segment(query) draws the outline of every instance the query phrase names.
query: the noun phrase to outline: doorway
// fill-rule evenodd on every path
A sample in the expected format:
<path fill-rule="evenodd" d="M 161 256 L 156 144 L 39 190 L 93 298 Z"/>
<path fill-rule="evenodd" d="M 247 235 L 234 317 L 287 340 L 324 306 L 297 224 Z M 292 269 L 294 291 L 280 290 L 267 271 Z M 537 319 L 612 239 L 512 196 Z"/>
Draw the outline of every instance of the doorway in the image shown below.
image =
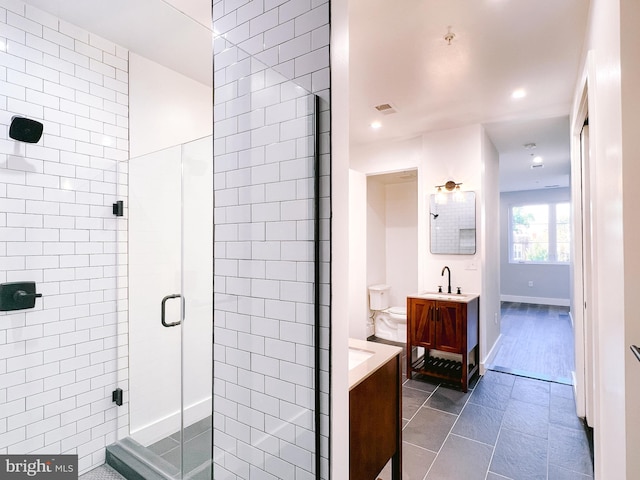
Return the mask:
<path fill-rule="evenodd" d="M 501 306 L 500 337 L 487 368 L 538 379 L 568 384 L 572 384 L 575 369 L 573 324 L 570 312 L 572 264 L 572 202 L 570 152 L 570 123 L 568 115 L 554 118 L 533 120 L 515 125 L 499 124 L 489 125 L 488 131 L 500 153 L 500 293 Z"/>

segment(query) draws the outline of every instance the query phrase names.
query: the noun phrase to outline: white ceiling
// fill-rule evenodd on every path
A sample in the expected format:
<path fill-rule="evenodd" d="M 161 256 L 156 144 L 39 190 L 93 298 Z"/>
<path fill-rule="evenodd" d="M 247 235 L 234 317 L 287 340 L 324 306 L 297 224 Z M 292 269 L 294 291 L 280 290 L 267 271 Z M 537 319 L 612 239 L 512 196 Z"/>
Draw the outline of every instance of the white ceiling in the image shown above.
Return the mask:
<path fill-rule="evenodd" d="M 589 5 L 587 0 L 350 0 L 350 133 L 352 146 L 412 137 L 427 131 L 447 129 L 475 123 L 487 124 L 487 131 L 501 155 L 501 190 L 541 189 L 548 185 L 569 185 L 569 139 L 568 116 L 577 79 Z M 537 143 L 536 153 L 544 157 L 544 169 L 530 170 L 530 153 L 522 145 L 531 142 Z M 373 106 L 389 102 L 398 111 L 394 115 L 381 115 Z M 511 98 L 512 90 L 526 88 L 527 97 L 517 100 Z M 450 27 L 455 36 L 450 45 L 443 38 Z M 376 130 L 369 128 L 373 121 L 381 121 L 382 127 Z"/>
<path fill-rule="evenodd" d="M 98 35 L 154 61 L 207 85 L 212 85 L 212 33 L 211 6 L 208 0 L 23 0 L 27 3 Z"/>
<path fill-rule="evenodd" d="M 501 190 L 541 188 L 550 185 L 569 185 L 569 138 L 568 117 L 573 90 L 576 84 L 589 4 L 587 0 L 350 0 L 350 133 L 353 146 L 395 139 L 410 138 L 427 131 L 447 129 L 474 123 L 484 123 L 501 156 Z M 106 38 L 157 62 L 207 84 L 212 84 L 210 0 L 25 0 L 30 4 Z M 544 157 L 544 169 L 529 169 L 530 152 L 521 145 L 532 142 L 537 143 L 536 153 Z M 397 109 L 397 114 L 381 115 L 372 107 L 388 102 Z M 529 94 L 523 99 L 513 100 L 510 95 L 515 88 L 525 88 Z M 455 37 L 449 46 L 444 38 L 449 25 Z M 378 119 L 384 126 L 374 131 L 368 125 Z"/>

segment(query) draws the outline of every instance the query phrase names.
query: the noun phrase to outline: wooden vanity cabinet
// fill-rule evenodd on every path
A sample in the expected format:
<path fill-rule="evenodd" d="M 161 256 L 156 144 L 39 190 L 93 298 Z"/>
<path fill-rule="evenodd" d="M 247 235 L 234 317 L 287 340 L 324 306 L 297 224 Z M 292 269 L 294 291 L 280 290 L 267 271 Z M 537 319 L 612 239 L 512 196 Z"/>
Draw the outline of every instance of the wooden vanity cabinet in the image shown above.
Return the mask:
<path fill-rule="evenodd" d="M 407 297 L 407 378 L 411 378 L 413 372 L 445 380 L 459 385 L 465 393 L 468 389 L 469 381 L 478 369 L 479 358 L 478 345 L 478 296 L 466 302 L 462 302 L 415 297 Z M 460 361 L 434 361 L 438 356 L 433 350 L 460 355 Z M 424 347 L 424 354 L 414 359 L 414 347 Z"/>

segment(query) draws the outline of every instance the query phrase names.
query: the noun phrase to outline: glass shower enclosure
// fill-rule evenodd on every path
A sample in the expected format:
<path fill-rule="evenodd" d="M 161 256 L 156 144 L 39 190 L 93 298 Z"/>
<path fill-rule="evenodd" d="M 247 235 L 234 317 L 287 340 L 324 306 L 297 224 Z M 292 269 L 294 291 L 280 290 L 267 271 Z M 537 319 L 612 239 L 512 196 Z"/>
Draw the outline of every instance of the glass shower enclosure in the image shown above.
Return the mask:
<path fill-rule="evenodd" d="M 321 350 L 321 238 L 317 120 L 318 99 L 225 40 L 215 40 L 219 62 L 215 65 L 214 135 L 121 162 L 119 172 L 119 198 L 127 198 L 119 233 L 128 271 L 120 290 L 119 309 L 127 318 L 129 352 L 120 379 L 128 384 L 128 428 L 123 428 L 122 438 L 108 449 L 108 462 L 132 476 L 173 479 L 326 478 L 328 467 L 328 346 Z"/>
<path fill-rule="evenodd" d="M 127 251 L 121 253 L 128 256 L 127 297 L 119 299 L 123 310 L 127 310 L 129 343 L 127 377 L 129 385 L 129 436 L 110 449 L 111 456 L 129 458 L 125 463 L 134 463 L 127 454 L 143 462 L 142 473 L 145 477 L 211 479 L 212 428 L 212 299 L 213 274 L 211 265 L 213 238 L 213 183 L 212 140 L 211 136 L 132 159 L 120 165 L 121 196 L 127 196 L 126 222 L 121 223 L 120 235 L 127 238 Z"/>

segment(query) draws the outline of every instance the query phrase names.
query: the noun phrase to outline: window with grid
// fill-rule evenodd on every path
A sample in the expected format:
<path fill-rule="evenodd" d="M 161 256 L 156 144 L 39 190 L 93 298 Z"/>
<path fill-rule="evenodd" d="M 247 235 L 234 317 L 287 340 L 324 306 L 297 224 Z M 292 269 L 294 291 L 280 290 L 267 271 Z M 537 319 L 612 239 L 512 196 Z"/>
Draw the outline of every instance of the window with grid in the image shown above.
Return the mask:
<path fill-rule="evenodd" d="M 510 208 L 510 263 L 568 263 L 570 259 L 570 206 L 569 202 L 557 203 L 522 205 L 515 205 Z"/>

